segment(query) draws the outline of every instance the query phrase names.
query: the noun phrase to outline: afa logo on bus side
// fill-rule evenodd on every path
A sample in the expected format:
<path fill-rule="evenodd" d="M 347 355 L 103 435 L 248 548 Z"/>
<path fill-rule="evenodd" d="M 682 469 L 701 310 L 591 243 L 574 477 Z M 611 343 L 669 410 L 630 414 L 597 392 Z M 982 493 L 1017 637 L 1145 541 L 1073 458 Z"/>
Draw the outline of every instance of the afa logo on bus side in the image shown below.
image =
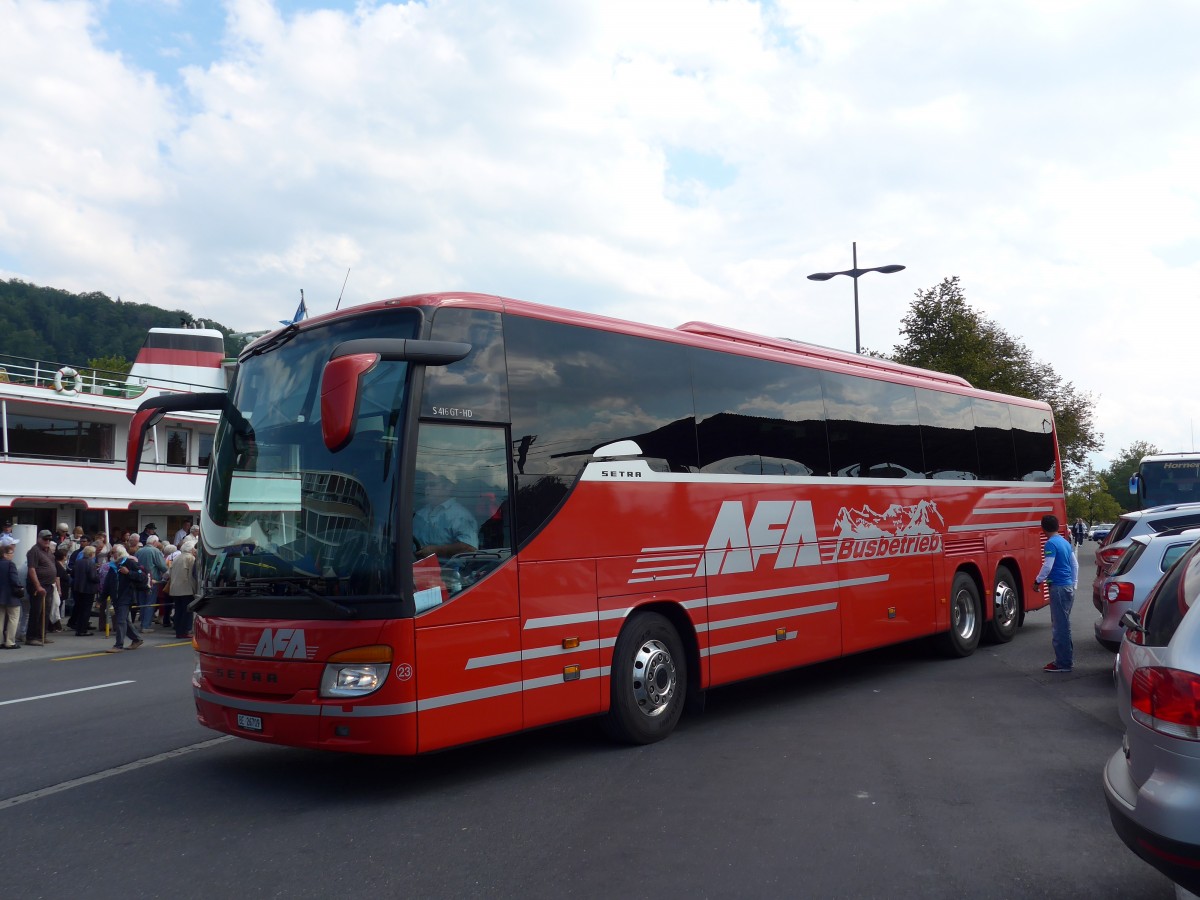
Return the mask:
<path fill-rule="evenodd" d="M 723 501 L 706 544 L 695 576 L 754 572 L 763 558 L 772 557 L 774 570 L 816 565 L 825 562 L 888 558 L 939 553 L 942 548 L 941 530 L 946 526 L 934 502 L 923 500 L 911 505 L 893 504 L 881 514 L 864 505 L 861 509 L 843 507 L 833 522 L 839 537 L 824 548 L 820 547 L 811 501 L 761 501 L 755 504 L 748 518 L 743 500 Z"/>

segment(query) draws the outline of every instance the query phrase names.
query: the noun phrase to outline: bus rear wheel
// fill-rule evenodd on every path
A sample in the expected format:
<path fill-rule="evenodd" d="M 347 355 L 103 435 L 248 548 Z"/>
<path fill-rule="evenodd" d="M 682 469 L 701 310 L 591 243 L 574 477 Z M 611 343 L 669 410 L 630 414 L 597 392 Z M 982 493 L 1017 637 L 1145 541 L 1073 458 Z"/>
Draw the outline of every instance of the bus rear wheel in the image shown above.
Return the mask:
<path fill-rule="evenodd" d="M 657 612 L 633 613 L 622 629 L 615 644 L 610 675 L 611 693 L 609 710 L 603 721 L 605 730 L 614 740 L 636 744 L 654 743 L 667 737 L 678 722 L 686 701 L 687 661 L 681 639 L 671 622 Z"/>
<path fill-rule="evenodd" d="M 988 625 L 988 635 L 990 640 L 996 643 L 1004 643 L 1012 640 L 1016 632 L 1020 614 L 1020 600 L 1016 580 L 1009 568 L 1002 565 L 997 568 L 994 588 L 992 618 Z"/>
<path fill-rule="evenodd" d="M 970 655 L 978 645 L 982 630 L 982 608 L 979 590 L 973 579 L 966 572 L 958 572 L 955 576 L 952 585 L 950 601 L 950 629 L 940 636 L 940 647 L 945 654 L 952 657 L 964 657 Z"/>

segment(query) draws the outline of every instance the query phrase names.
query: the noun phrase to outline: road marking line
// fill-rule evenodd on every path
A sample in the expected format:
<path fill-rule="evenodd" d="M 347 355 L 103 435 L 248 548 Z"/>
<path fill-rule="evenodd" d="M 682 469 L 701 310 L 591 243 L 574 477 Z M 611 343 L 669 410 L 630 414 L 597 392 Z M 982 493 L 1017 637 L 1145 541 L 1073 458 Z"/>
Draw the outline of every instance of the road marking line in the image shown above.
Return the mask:
<path fill-rule="evenodd" d="M 215 746 L 234 739 L 232 735 L 227 735 L 162 753 L 115 767 L 96 773 L 0 801 L 0 811 L 5 809 L 114 776 Z"/>
<path fill-rule="evenodd" d="M 116 682 L 75 689 L 53 693 L 9 700 L 5 701 L 0 701 L 0 706 L 56 697 L 100 689 L 136 683 L 133 679 Z"/>
<path fill-rule="evenodd" d="M 50 661 L 72 661 L 82 659 L 101 657 L 109 654 L 104 650 L 71 656 L 61 657 L 54 657 Z M 155 648 L 163 648 L 185 646 L 191 646 L 191 640 L 185 640 L 187 641 L 166 643 L 154 645 Z M 127 646 L 126 651 L 131 650 Z"/>

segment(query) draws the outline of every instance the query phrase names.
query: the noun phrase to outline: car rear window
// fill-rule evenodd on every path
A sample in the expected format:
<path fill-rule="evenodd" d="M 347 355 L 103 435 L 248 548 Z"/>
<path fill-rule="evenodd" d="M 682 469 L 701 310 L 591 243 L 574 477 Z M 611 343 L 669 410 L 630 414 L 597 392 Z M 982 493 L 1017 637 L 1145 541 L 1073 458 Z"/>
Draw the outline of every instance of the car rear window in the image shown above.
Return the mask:
<path fill-rule="evenodd" d="M 1162 579 L 1148 602 L 1143 618 L 1146 644 L 1150 646 L 1165 646 L 1169 642 L 1200 589 L 1200 542 L 1187 550 Z"/>
<path fill-rule="evenodd" d="M 1154 532 L 1162 532 L 1173 528 L 1177 528 L 1190 525 L 1200 524 L 1200 511 L 1189 513 L 1161 519 L 1149 523 Z"/>
<path fill-rule="evenodd" d="M 1129 572 L 1139 558 L 1145 552 L 1147 545 L 1140 540 L 1135 539 L 1126 550 L 1110 574 L 1112 576 L 1118 576 Z"/>
<path fill-rule="evenodd" d="M 1124 539 L 1127 534 L 1134 528 L 1134 521 L 1129 519 L 1122 518 L 1113 526 L 1104 543 L 1105 545 L 1112 544 Z"/>

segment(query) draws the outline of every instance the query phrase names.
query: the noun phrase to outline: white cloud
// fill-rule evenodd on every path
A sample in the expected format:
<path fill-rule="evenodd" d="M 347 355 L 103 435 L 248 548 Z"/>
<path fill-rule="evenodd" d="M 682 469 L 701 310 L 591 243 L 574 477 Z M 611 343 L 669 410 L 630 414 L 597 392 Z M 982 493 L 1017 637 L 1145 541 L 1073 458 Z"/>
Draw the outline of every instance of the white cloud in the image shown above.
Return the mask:
<path fill-rule="evenodd" d="M 226 21 L 210 65 L 189 65 L 168 85 L 100 42 L 119 9 L 106 3 L 0 0 L 0 25 L 10 49 L 1 60 L 0 266 L 8 277 L 179 307 L 245 330 L 268 327 L 291 310 L 302 287 L 314 312 L 332 308 L 349 267 L 345 305 L 427 289 L 480 290 L 667 324 L 700 319 L 842 347 L 854 346 L 850 281 L 807 282 L 809 272 L 850 267 L 850 241 L 858 241 L 860 265 L 902 262 L 907 271 L 860 281 L 864 345 L 888 350 L 913 293 L 959 274 L 969 299 L 1079 387 L 1096 393 L 1110 453 L 1140 438 L 1173 450 L 1190 445 L 1191 400 L 1181 387 L 1146 400 L 1145 379 L 1161 373 L 1183 385 L 1196 318 L 1200 250 L 1197 104 L 1200 70 L 1192 44 L 1200 12 L 1187 2 L 1164 3 L 1153 17 L 1132 0 L 1045 3 L 1007 0 L 995 4 L 714 0 L 533 2 L 363 3 L 285 14 L 268 0 L 229 0 L 212 12 Z M 685 153 L 694 164 L 678 180 L 670 165 Z"/>

